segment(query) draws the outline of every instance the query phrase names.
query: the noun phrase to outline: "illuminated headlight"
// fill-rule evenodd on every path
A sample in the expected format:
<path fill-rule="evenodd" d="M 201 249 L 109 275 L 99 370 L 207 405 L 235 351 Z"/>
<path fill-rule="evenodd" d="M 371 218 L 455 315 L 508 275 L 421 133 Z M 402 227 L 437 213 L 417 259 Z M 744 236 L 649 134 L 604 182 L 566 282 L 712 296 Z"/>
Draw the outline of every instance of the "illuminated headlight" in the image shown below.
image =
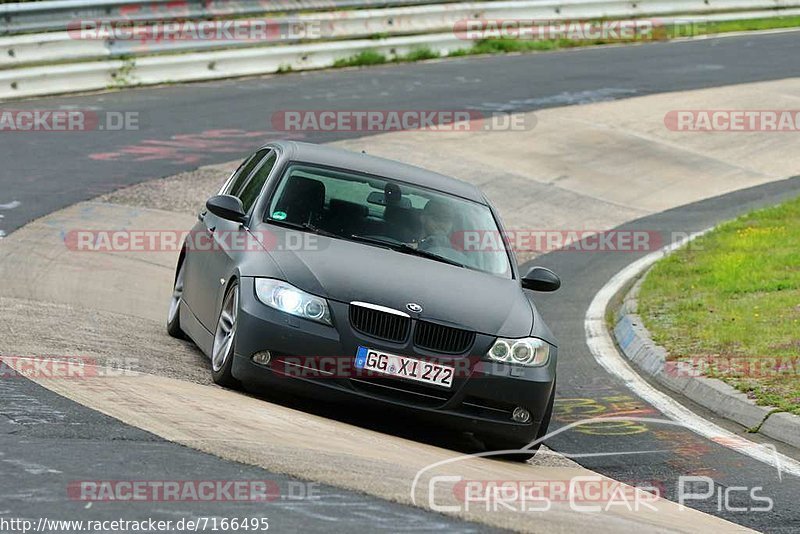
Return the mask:
<path fill-rule="evenodd" d="M 541 366 L 548 363 L 550 352 L 550 345 L 541 339 L 536 338 L 506 339 L 498 338 L 492 346 L 486 355 L 489 360 L 507 363 L 514 363 L 529 366 Z"/>
<path fill-rule="evenodd" d="M 499 361 L 506 361 L 510 355 L 511 348 L 508 342 L 499 338 L 494 344 L 490 350 L 489 354 L 490 358 Z"/>
<path fill-rule="evenodd" d="M 332 325 L 329 308 L 326 300 L 303 291 L 283 281 L 264 278 L 255 278 L 255 290 L 257 298 L 266 305 L 290 314 L 329 325 Z"/>

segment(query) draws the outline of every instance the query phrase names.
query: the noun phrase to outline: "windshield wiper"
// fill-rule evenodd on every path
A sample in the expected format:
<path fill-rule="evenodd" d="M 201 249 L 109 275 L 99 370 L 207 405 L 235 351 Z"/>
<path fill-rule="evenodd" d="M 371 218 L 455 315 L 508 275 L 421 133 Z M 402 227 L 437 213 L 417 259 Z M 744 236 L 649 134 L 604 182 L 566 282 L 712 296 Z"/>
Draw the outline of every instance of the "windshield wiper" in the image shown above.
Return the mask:
<path fill-rule="evenodd" d="M 369 243 L 401 252 L 426 258 L 456 266 L 466 268 L 467 266 L 462 263 L 456 261 L 431 252 L 413 247 L 407 243 L 391 241 L 365 236 L 355 234 L 351 234 L 349 237 L 354 240 Z"/>
<path fill-rule="evenodd" d="M 341 235 L 320 228 L 310 222 L 296 223 L 269 218 L 266 220 L 270 223 L 289 228 L 311 232 L 320 235 L 337 238 L 341 238 Z"/>

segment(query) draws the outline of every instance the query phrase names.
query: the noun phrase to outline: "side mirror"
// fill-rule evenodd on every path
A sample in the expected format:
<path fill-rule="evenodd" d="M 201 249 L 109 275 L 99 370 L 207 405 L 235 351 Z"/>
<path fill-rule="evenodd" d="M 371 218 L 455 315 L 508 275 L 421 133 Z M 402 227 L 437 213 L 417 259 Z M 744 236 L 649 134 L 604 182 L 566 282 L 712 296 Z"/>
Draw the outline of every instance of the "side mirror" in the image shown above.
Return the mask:
<path fill-rule="evenodd" d="M 561 287 L 561 279 L 552 271 L 543 267 L 532 267 L 521 281 L 523 288 L 536 291 L 547 292 L 555 291 Z"/>
<path fill-rule="evenodd" d="M 206 204 L 208 211 L 220 218 L 236 222 L 243 222 L 246 217 L 241 200 L 231 195 L 218 195 L 209 198 Z"/>

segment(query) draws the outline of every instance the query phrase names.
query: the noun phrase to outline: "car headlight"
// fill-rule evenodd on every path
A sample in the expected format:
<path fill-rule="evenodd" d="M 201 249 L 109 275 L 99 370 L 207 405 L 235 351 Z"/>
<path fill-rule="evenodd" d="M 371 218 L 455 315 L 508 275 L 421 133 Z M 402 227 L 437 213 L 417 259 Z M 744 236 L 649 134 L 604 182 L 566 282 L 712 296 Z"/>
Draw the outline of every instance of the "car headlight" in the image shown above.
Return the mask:
<path fill-rule="evenodd" d="M 511 363 L 529 366 L 541 366 L 548 363 L 550 352 L 550 345 L 546 342 L 537 338 L 508 339 L 498 338 L 489 350 L 486 355 L 489 360 L 506 363 Z"/>
<path fill-rule="evenodd" d="M 286 282 L 274 279 L 255 278 L 255 290 L 257 298 L 266 305 L 284 312 L 300 317 L 333 326 L 332 325 L 328 303 L 325 299 L 307 293 Z"/>

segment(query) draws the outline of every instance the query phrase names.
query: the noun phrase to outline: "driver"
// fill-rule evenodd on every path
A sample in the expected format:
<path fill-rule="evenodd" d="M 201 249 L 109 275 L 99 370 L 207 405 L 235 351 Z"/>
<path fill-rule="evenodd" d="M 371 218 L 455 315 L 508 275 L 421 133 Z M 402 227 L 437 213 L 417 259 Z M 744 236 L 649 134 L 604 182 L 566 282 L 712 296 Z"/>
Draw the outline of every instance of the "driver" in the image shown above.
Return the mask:
<path fill-rule="evenodd" d="M 422 229 L 422 238 L 419 242 L 418 247 L 423 250 L 429 250 L 435 248 L 452 248 L 451 237 L 454 225 L 454 213 L 452 207 L 443 201 L 436 199 L 431 199 L 425 206 L 421 215 Z"/>

